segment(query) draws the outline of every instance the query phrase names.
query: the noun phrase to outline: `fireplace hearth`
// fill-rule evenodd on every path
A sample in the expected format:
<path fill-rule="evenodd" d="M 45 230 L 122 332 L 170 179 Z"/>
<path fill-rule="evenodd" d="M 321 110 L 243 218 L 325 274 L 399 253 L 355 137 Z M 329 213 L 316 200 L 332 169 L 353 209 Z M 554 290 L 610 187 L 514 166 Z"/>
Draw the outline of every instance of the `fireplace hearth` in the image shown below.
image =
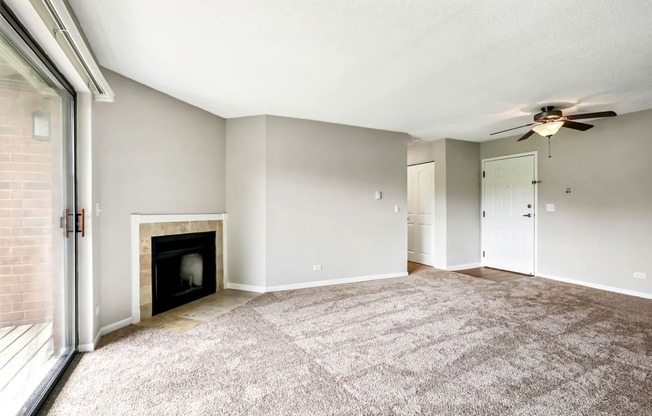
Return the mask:
<path fill-rule="evenodd" d="M 216 231 L 151 237 L 152 275 L 152 316 L 193 301 L 216 292 Z"/>

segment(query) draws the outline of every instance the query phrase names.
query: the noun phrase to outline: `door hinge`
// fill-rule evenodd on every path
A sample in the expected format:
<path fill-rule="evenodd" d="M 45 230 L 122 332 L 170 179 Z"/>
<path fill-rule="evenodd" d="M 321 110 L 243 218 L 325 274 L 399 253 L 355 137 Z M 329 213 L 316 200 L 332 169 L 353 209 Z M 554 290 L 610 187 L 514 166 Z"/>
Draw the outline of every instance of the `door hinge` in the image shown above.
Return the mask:
<path fill-rule="evenodd" d="M 485 251 L 483 251 L 482 254 L 483 257 L 485 257 Z"/>
<path fill-rule="evenodd" d="M 485 172 L 483 169 L 482 176 L 484 179 L 485 177 Z"/>
<path fill-rule="evenodd" d="M 485 211 L 483 211 L 482 213 L 483 219 L 485 216 Z"/>

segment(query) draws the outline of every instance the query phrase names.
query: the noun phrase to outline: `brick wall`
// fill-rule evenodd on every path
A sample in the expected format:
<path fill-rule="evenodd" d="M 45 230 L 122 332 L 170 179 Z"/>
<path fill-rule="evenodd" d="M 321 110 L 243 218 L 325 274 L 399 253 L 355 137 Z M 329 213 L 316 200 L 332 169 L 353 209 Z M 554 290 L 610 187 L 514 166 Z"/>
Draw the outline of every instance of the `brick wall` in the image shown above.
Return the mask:
<path fill-rule="evenodd" d="M 58 219 L 61 213 L 52 208 L 61 206 L 59 191 L 61 180 L 61 152 L 56 121 L 59 117 L 60 105 L 58 97 L 49 97 L 29 89 L 10 88 L 0 85 L 0 327 L 51 320 L 61 286 L 60 260 L 53 258 L 60 250 Z M 51 141 L 39 141 L 32 138 L 32 112 L 44 110 L 51 112 Z"/>

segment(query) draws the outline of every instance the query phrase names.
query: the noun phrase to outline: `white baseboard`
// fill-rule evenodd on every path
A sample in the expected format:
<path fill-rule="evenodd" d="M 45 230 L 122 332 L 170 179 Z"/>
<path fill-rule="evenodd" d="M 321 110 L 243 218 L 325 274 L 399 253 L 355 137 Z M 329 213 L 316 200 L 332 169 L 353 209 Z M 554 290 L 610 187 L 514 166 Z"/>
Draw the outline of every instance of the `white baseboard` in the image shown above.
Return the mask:
<path fill-rule="evenodd" d="M 225 287 L 226 289 L 230 289 L 246 291 L 250 292 L 263 293 L 266 291 L 264 286 L 248 285 L 229 282 L 225 282 Z"/>
<path fill-rule="evenodd" d="M 97 339 L 93 343 L 81 344 L 78 347 L 78 352 L 82 353 L 91 352 L 95 350 L 95 347 L 99 341 L 99 338 L 95 338 Z"/>
<path fill-rule="evenodd" d="M 122 320 L 116 322 L 112 324 L 102 327 L 99 332 L 100 336 L 102 336 L 119 329 L 123 328 L 132 324 L 132 317 L 129 317 Z"/>
<path fill-rule="evenodd" d="M 451 265 L 453 266 L 441 265 L 434 265 L 431 267 L 433 267 L 440 270 L 451 271 L 455 271 L 482 267 L 481 263 L 468 263 L 470 264 Z"/>
<path fill-rule="evenodd" d="M 272 286 L 266 287 L 266 291 L 270 292 L 301 289 L 343 284 L 354 283 L 367 281 L 401 277 L 407 276 L 407 271 L 387 274 L 373 275 L 326 280 L 284 285 Z"/>
<path fill-rule="evenodd" d="M 136 309 L 132 309 L 132 314 L 131 319 L 132 319 L 131 323 L 134 324 L 140 322 L 140 307 Z"/>
<path fill-rule="evenodd" d="M 647 299 L 652 299 L 652 294 L 619 288 L 611 286 L 605 285 L 573 279 L 556 276 L 545 274 L 537 273 L 535 277 L 539 277 L 547 279 L 552 280 L 588 287 L 601 290 L 608 291 L 631 296 L 639 297 Z"/>
<path fill-rule="evenodd" d="M 450 271 L 455 271 L 469 269 L 482 267 L 481 263 L 468 263 L 470 264 L 465 264 L 449 266 L 446 267 L 445 270 Z"/>
<path fill-rule="evenodd" d="M 94 343 L 81 344 L 77 347 L 79 352 L 91 352 L 95 350 L 98 343 L 101 337 L 109 333 L 127 326 L 132 324 L 132 317 L 129 317 L 109 325 L 102 327 L 98 332 L 93 342 Z"/>
<path fill-rule="evenodd" d="M 102 329 L 99 329 L 97 333 L 93 342 L 92 343 L 82 344 L 78 346 L 78 351 L 81 352 L 90 352 L 94 351 L 102 335 Z"/>

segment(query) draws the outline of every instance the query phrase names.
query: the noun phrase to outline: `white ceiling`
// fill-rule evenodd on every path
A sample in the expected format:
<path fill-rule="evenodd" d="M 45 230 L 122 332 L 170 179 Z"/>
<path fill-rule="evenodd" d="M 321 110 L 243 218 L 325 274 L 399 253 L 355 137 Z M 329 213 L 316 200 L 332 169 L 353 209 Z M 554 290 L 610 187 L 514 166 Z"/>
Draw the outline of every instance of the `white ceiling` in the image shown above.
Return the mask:
<path fill-rule="evenodd" d="M 446 0 L 110 0 L 69 0 L 101 65 L 142 83 L 225 118 L 264 114 L 270 114 L 405 132 L 425 140 L 447 138 L 481 141 L 497 138 L 489 133 L 529 122 L 536 109 L 545 104 L 561 104 L 569 109 L 564 114 L 613 109 L 619 114 L 652 108 L 652 2 L 637 0 L 496 0 L 492 1 Z"/>

